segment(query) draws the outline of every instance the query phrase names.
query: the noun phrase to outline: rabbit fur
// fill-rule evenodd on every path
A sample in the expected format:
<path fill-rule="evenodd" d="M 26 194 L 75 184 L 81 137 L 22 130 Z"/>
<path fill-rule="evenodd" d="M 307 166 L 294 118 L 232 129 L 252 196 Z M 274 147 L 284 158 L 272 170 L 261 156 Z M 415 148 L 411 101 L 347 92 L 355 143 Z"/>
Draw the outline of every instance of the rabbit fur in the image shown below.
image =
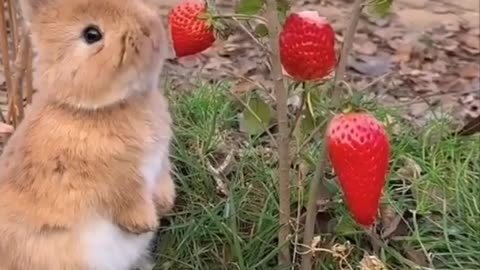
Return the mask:
<path fill-rule="evenodd" d="M 159 224 L 158 218 L 172 210 L 176 194 L 170 171 L 169 148 L 171 137 L 171 120 L 166 99 L 157 87 L 167 48 L 166 34 L 160 16 L 149 0 L 20 0 L 20 5 L 30 30 L 32 43 L 36 51 L 34 84 L 38 91 L 28 113 L 8 142 L 0 159 L 0 270 L 131 270 L 148 257 L 148 247 Z"/>

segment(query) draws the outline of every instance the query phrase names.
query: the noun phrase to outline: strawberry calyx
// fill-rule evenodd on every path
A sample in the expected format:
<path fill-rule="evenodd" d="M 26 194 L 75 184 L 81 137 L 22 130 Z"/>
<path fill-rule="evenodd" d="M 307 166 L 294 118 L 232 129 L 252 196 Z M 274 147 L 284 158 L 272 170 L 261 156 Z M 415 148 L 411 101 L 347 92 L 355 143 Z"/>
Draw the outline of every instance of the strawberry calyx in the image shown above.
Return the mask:
<path fill-rule="evenodd" d="M 357 93 L 353 93 L 351 97 L 343 102 L 339 108 L 342 113 L 366 112 L 373 111 L 377 108 L 377 106 L 375 102 L 366 99 L 365 96 L 360 93 L 356 92 Z"/>
<path fill-rule="evenodd" d="M 207 4 L 206 9 L 206 11 L 200 13 L 197 17 L 200 21 L 201 20 L 205 21 L 206 25 L 213 30 L 215 37 L 215 38 L 219 38 L 224 39 L 229 35 L 225 33 L 227 32 L 228 28 L 223 18 L 219 16 L 217 10 L 210 5 Z"/>

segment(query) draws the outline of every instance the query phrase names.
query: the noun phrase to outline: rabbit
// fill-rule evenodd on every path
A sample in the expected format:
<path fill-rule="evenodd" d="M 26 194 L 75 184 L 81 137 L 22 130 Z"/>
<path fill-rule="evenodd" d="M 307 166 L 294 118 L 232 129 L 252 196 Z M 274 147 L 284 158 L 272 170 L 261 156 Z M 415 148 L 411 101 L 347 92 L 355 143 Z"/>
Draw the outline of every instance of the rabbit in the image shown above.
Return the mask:
<path fill-rule="evenodd" d="M 172 132 L 172 122 L 166 98 L 157 87 L 167 48 L 166 31 L 157 12 L 150 2 L 138 0 L 20 0 L 20 6 L 29 27 L 31 41 L 37 53 L 35 60 L 34 85 L 38 90 L 26 116 L 9 140 L 0 159 L 0 270 L 128 270 L 143 266 L 154 231 L 159 227 L 159 218 L 173 210 L 176 194 L 169 157 Z"/>

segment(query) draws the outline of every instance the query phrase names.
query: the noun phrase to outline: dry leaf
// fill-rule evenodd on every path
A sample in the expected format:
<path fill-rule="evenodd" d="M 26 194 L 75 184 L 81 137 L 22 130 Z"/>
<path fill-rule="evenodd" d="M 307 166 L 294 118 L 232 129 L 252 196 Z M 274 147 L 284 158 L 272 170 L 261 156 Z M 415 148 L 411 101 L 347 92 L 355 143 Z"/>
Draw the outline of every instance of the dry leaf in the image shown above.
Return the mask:
<path fill-rule="evenodd" d="M 393 61 L 396 62 L 406 62 L 410 61 L 411 55 L 413 50 L 413 46 L 411 44 L 403 43 L 402 43 L 396 48 L 396 52 L 393 58 Z"/>
<path fill-rule="evenodd" d="M 366 252 L 363 258 L 360 263 L 360 270 L 387 270 L 387 268 L 383 262 L 375 256 L 373 255 L 368 255 Z"/>
<path fill-rule="evenodd" d="M 465 45 L 470 48 L 475 50 L 480 51 L 480 37 L 476 35 L 466 34 L 460 36 L 460 41 Z"/>
<path fill-rule="evenodd" d="M 425 267 L 429 267 L 430 266 L 428 257 L 426 256 L 424 252 L 420 250 L 416 250 L 412 248 L 406 248 L 405 250 L 406 258 L 410 260 L 419 266 Z"/>
<path fill-rule="evenodd" d="M 477 133 L 480 133 L 480 116 L 478 116 L 474 118 L 470 117 L 467 117 L 467 120 L 465 124 L 457 133 L 459 135 L 464 136 L 468 136 L 473 135 Z"/>
<path fill-rule="evenodd" d="M 440 49 L 441 48 L 445 50 L 450 52 L 454 52 L 458 50 L 459 43 L 455 40 L 451 39 L 444 39 L 443 44 L 440 45 Z"/>
<path fill-rule="evenodd" d="M 399 169 L 397 170 L 397 174 L 403 181 L 407 181 L 411 183 L 415 183 L 420 177 L 422 174 L 422 167 L 420 167 L 416 161 L 406 156 L 402 156 L 400 157 L 403 162 L 403 166 Z"/>
<path fill-rule="evenodd" d="M 377 51 L 377 45 L 371 41 L 369 40 L 367 40 L 360 44 L 356 43 L 355 43 L 353 48 L 356 52 L 367 55 L 374 55 Z"/>
<path fill-rule="evenodd" d="M 438 73 L 447 73 L 448 71 L 447 67 L 447 63 L 445 61 L 441 60 L 438 60 L 432 64 L 432 71 L 434 71 Z"/>
<path fill-rule="evenodd" d="M 470 79 L 476 78 L 480 77 L 480 65 L 476 63 L 468 63 L 466 64 L 461 66 L 459 73 L 463 78 Z"/>
<path fill-rule="evenodd" d="M 456 32 L 460 31 L 460 24 L 458 20 L 448 20 L 450 21 L 445 21 L 443 24 L 446 31 L 451 32 Z"/>
<path fill-rule="evenodd" d="M 393 208 L 391 205 L 384 205 L 381 209 L 381 219 L 383 230 L 381 236 L 383 239 L 390 238 L 398 236 L 403 236 L 408 235 L 409 230 L 408 226 L 403 218 L 403 214 L 399 215 Z"/>
<path fill-rule="evenodd" d="M 240 82 L 234 85 L 231 89 L 232 94 L 233 94 L 238 97 L 241 97 L 247 93 L 248 93 L 257 88 L 257 86 L 254 82 L 247 80 L 241 80 Z"/>
<path fill-rule="evenodd" d="M 391 227 L 394 222 L 394 221 L 398 216 L 396 212 L 390 205 L 385 203 L 386 204 L 382 204 L 380 211 L 381 221 L 382 225 L 384 228 Z"/>
<path fill-rule="evenodd" d="M 410 105 L 409 109 L 412 116 L 417 117 L 421 116 L 428 110 L 430 106 L 426 103 L 424 102 L 420 102 L 418 103 L 414 103 Z"/>
<path fill-rule="evenodd" d="M 360 55 L 354 58 L 349 58 L 348 63 L 349 67 L 353 68 L 353 69 L 362 74 L 370 76 L 380 76 L 390 71 L 391 65 L 389 56 L 384 54 L 380 54 L 376 56 Z"/>

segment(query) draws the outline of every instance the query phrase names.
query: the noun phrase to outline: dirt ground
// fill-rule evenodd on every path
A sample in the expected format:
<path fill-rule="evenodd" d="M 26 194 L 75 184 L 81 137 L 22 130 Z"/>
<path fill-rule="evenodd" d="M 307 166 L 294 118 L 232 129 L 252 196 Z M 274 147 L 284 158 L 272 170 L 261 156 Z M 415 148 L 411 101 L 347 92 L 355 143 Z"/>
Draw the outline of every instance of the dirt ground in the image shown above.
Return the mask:
<path fill-rule="evenodd" d="M 461 126 L 465 120 L 479 119 L 480 113 L 480 7 L 478 0 L 449 1 L 445 0 L 395 0 L 392 14 L 384 19 L 375 19 L 365 13 L 359 26 L 353 50 L 348 61 L 349 73 L 347 81 L 359 88 L 369 92 L 383 102 L 404 109 L 407 116 L 421 125 L 430 117 L 434 117 L 443 112 L 450 112 Z M 233 79 L 246 78 L 258 81 L 267 86 L 271 86 L 265 51 L 241 30 L 224 41 L 219 39 L 212 48 L 196 56 L 168 60 L 164 73 L 176 90 L 192 90 L 200 79 L 212 82 L 224 79 Z M 342 41 L 342 33 L 348 21 L 352 0 L 302 0 L 293 2 L 294 10 L 314 9 L 331 21 L 337 33 L 337 44 L 339 49 Z M 236 0 L 216 0 L 218 9 L 232 11 Z M 167 15 L 169 11 L 179 0 L 166 0 L 161 2 L 162 14 Z M 6 93 L 0 90 L 0 109 L 6 110 Z M 3 76 L 0 76 L 0 84 L 5 84 Z"/>
<path fill-rule="evenodd" d="M 349 58 L 349 76 L 346 80 L 361 89 L 368 90 L 384 103 L 400 107 L 405 110 L 406 116 L 422 125 L 428 119 L 443 113 L 450 113 L 461 127 L 466 120 L 478 119 L 480 111 L 480 3 L 476 0 L 465 0 L 453 2 L 445 0 L 438 1 L 426 0 L 395 0 L 392 12 L 386 19 L 377 19 L 365 13 L 359 26 L 353 50 Z M 268 75 L 269 70 L 265 60 L 265 52 L 243 32 L 240 31 L 225 41 L 217 41 L 214 47 L 197 56 L 169 61 L 165 72 L 178 89 L 188 90 L 193 89 L 199 78 L 209 81 L 246 77 L 261 82 L 265 85 L 271 85 Z M 293 10 L 314 9 L 331 21 L 337 33 L 338 49 L 343 39 L 342 34 L 348 20 L 352 1 L 314 0 L 294 1 Z M 218 7 L 225 11 L 233 10 L 234 0 L 217 0 Z M 176 1 L 166 1 L 164 6 L 165 14 Z"/>

